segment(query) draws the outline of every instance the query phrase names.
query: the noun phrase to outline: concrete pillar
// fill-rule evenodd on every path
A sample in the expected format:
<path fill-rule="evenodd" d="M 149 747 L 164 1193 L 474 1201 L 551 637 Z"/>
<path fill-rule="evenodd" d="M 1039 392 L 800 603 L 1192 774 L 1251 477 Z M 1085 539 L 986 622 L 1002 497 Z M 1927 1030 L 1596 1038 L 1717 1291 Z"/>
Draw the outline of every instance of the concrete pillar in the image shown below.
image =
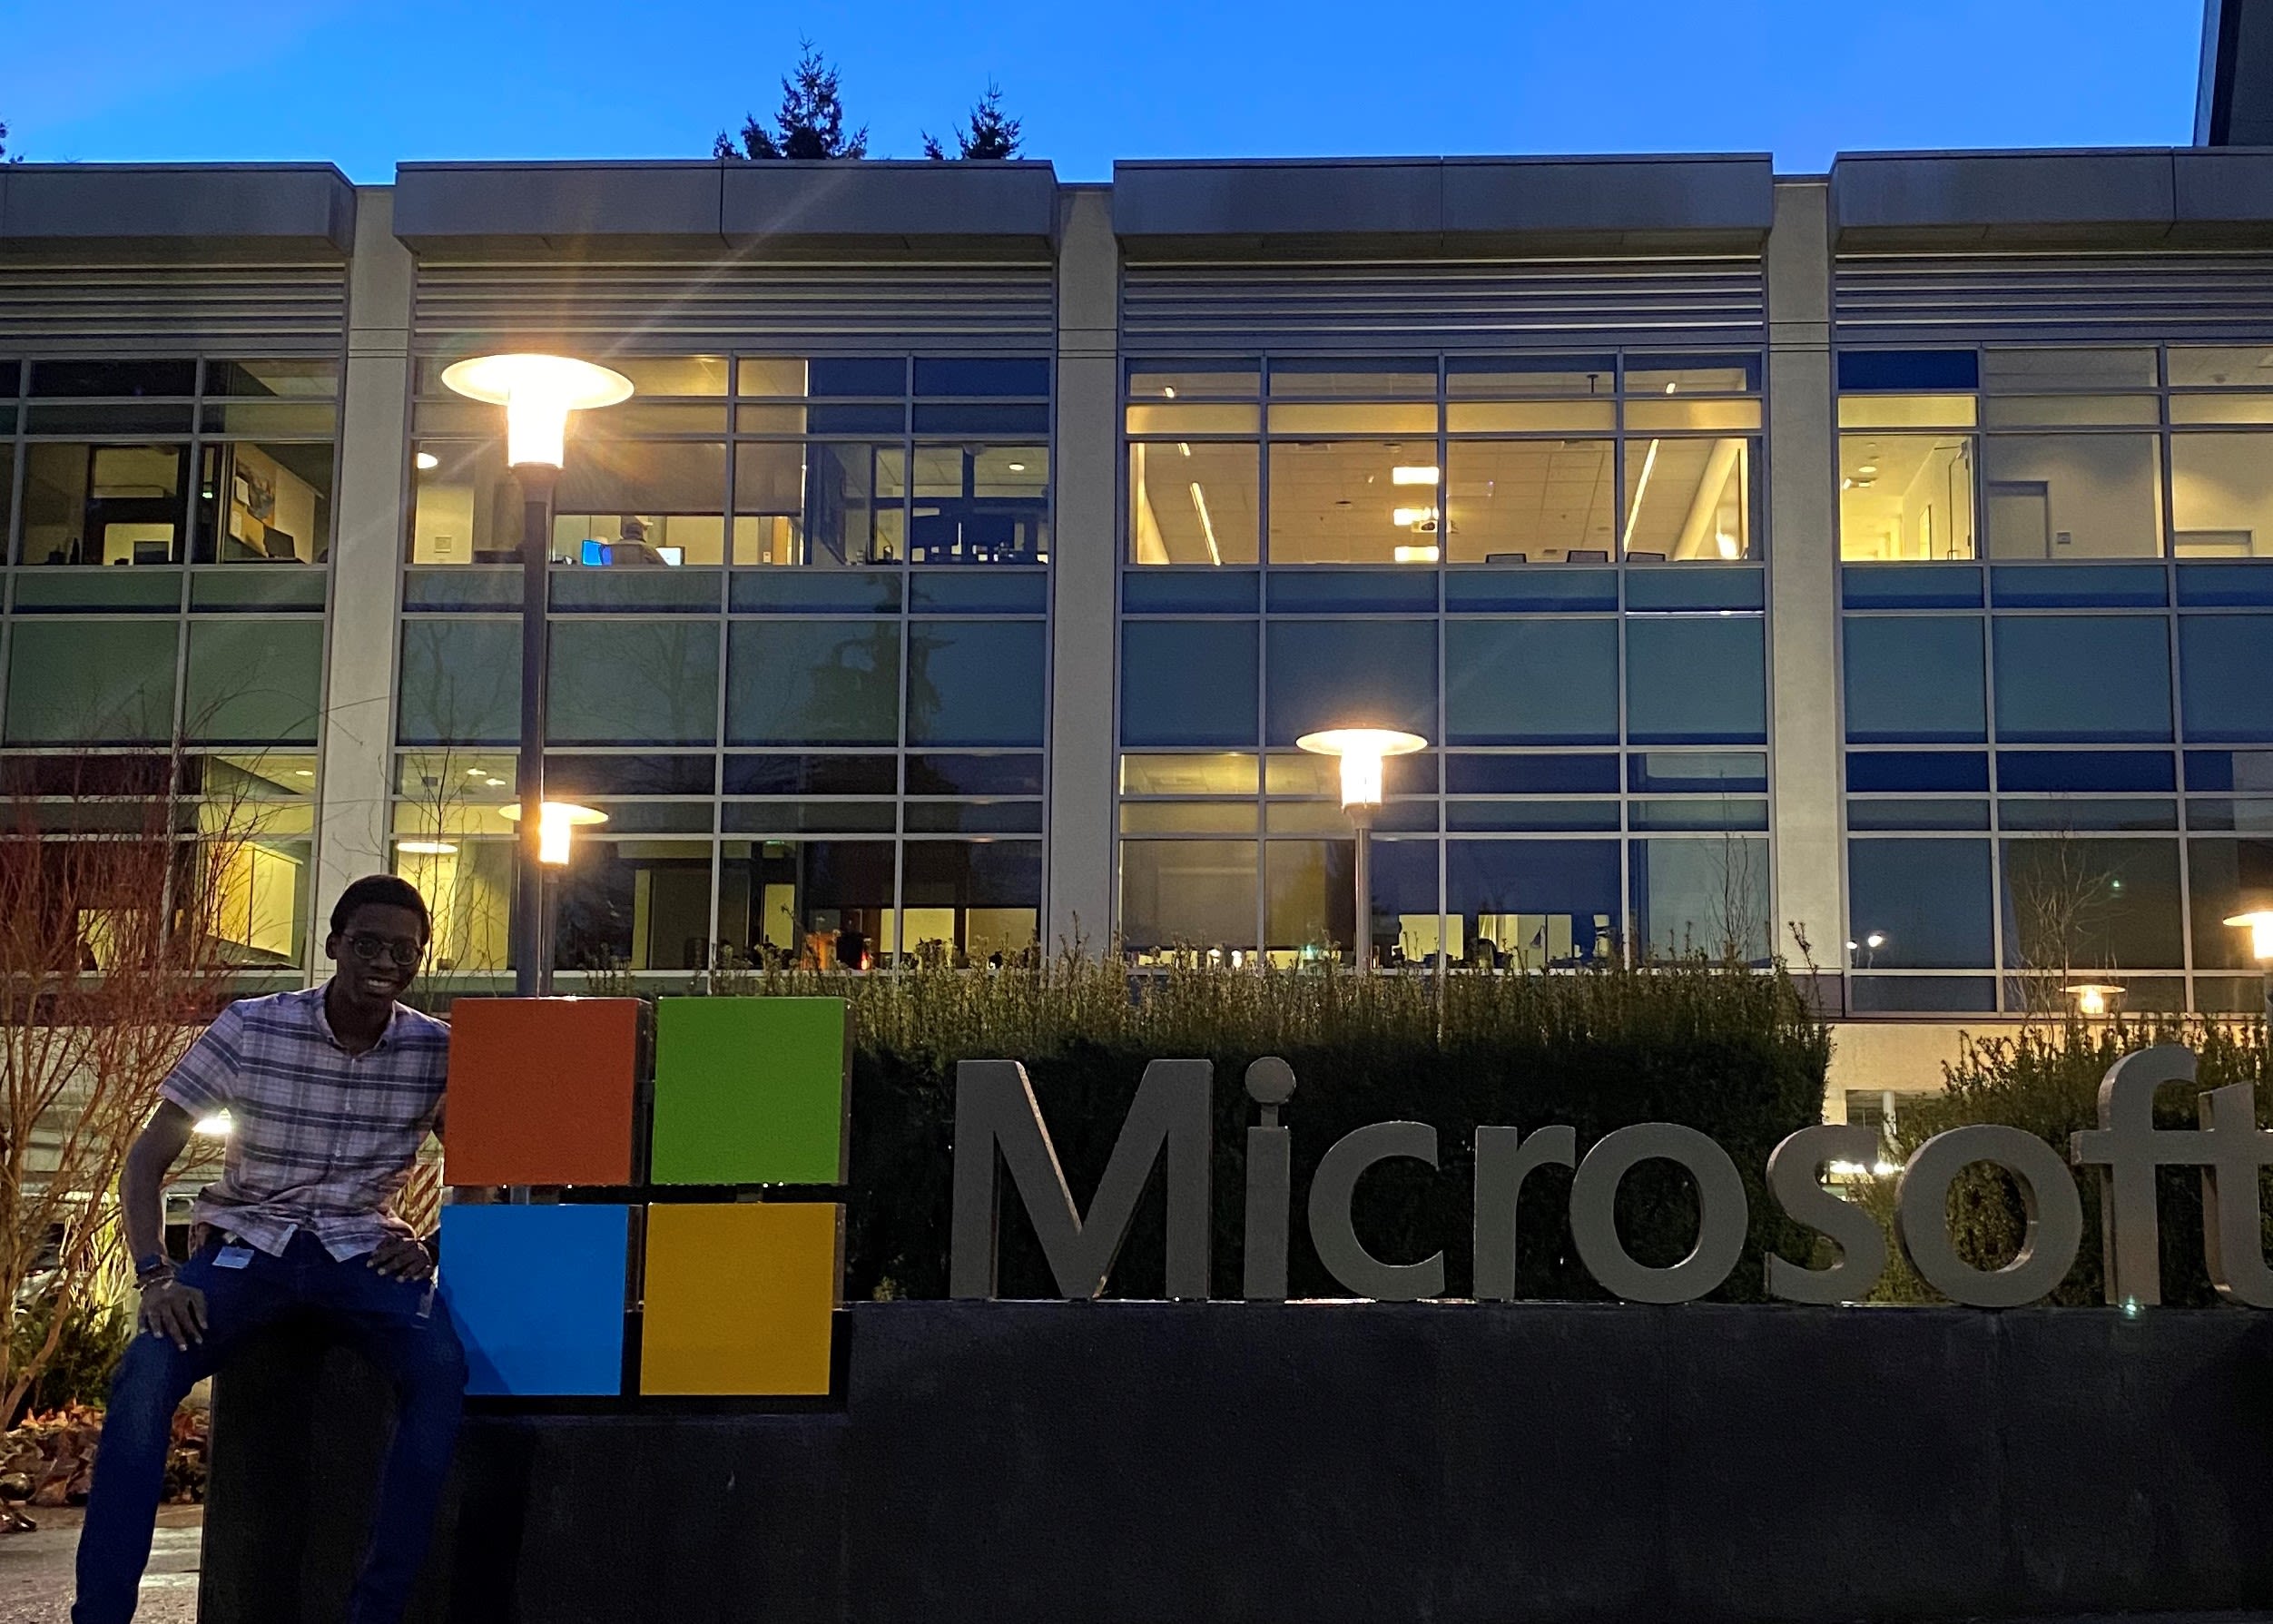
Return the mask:
<path fill-rule="evenodd" d="M 1774 876 L 1776 920 L 1804 934 L 1821 969 L 1835 971 L 1845 965 L 1839 721 L 1841 684 L 1837 635 L 1838 594 L 1827 182 L 1814 179 L 1778 182 L 1766 265 L 1770 347 L 1768 378 L 1769 507 L 1768 621 L 1772 692 Z M 1796 947 L 1787 929 L 1778 947 L 1796 957 Z"/>
<path fill-rule="evenodd" d="M 1060 207 L 1050 741 L 1046 948 L 1052 950 L 1078 938 L 1094 952 L 1107 943 L 1112 931 L 1116 681 L 1117 507 L 1120 390 L 1117 353 L 1118 250 L 1111 226 L 1109 192 L 1101 186 L 1065 189 Z"/>
<path fill-rule="evenodd" d="M 340 888 L 355 878 L 389 868 L 389 795 L 394 655 L 398 627 L 408 448 L 408 333 L 414 271 L 411 255 L 393 234 L 390 189 L 359 188 L 356 242 L 349 275 L 349 336 L 320 787 L 312 948 L 320 965 L 324 920 Z"/>

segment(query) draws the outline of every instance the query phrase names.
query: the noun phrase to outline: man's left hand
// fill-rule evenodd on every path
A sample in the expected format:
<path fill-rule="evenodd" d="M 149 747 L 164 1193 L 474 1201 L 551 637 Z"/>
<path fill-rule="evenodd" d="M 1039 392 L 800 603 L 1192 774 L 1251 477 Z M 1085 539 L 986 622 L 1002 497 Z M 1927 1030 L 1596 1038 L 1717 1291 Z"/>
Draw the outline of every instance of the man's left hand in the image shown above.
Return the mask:
<path fill-rule="evenodd" d="M 407 1281 L 421 1281 L 430 1276 L 434 1270 L 434 1260 L 425 1244 L 417 1238 L 405 1235 L 389 1235 L 367 1258 L 369 1266 L 388 1278 Z"/>

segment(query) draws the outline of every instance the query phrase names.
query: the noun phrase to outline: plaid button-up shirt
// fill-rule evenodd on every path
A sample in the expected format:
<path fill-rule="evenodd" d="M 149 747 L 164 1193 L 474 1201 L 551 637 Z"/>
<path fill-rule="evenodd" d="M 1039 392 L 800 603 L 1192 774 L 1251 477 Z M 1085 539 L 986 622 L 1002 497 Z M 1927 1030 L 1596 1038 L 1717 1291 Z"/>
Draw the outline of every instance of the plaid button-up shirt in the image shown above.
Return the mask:
<path fill-rule="evenodd" d="M 194 1216 L 271 1255 L 282 1255 L 295 1233 L 305 1228 L 339 1260 L 360 1255 L 408 1227 L 389 1210 L 441 1108 L 446 1078 L 448 1025 L 400 1005 L 377 1045 L 359 1055 L 349 1053 L 330 1032 L 321 987 L 232 1003 L 201 1037 L 163 1083 L 161 1097 L 200 1117 L 226 1108 L 231 1120 L 221 1177 L 201 1192 Z"/>

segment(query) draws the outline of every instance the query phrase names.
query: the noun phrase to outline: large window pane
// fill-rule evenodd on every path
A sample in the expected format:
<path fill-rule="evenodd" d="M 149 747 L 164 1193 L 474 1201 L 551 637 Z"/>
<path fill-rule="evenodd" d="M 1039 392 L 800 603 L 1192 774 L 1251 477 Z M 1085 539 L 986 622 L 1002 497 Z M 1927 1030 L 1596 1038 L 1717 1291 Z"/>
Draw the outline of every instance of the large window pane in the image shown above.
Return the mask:
<path fill-rule="evenodd" d="M 1648 743 L 1762 742 L 1766 736 L 1766 662 L 1764 621 L 1753 616 L 1717 615 L 1710 617 L 1636 617 L 1628 624 L 1628 731 L 1630 741 Z"/>
<path fill-rule="evenodd" d="M 308 916 L 306 890 L 310 874 L 311 850 L 306 841 L 261 838 L 229 840 L 215 853 L 208 876 L 214 889 L 212 923 L 228 962 L 248 968 L 296 969 L 304 962 Z"/>
<path fill-rule="evenodd" d="M 735 448 L 734 560 L 737 564 L 840 566 L 898 561 L 907 555 L 907 458 L 904 448 L 897 441 L 877 444 L 742 444 Z"/>
<path fill-rule="evenodd" d="M 1973 437 L 1963 434 L 1916 435 L 1850 433 L 1839 436 L 1841 558 L 1855 562 L 1970 558 L 1976 556 L 1973 477 Z"/>
<path fill-rule="evenodd" d="M 502 447 L 494 440 L 476 443 L 421 442 L 414 449 L 410 562 L 418 565 L 507 564 L 519 561 L 523 506 L 522 491 L 505 466 Z"/>
<path fill-rule="evenodd" d="M 1843 624 L 1847 740 L 1853 743 L 1981 742 L 1987 736 L 1983 622 L 1978 616 L 1879 618 L 1849 616 Z"/>
<path fill-rule="evenodd" d="M 619 567 L 720 564 L 724 552 L 725 452 L 723 443 L 645 442 L 589 436 L 579 442 L 562 473 L 555 505 L 552 556 L 575 565 Z"/>
<path fill-rule="evenodd" d="M 1609 620 L 1543 618 L 1493 622 L 1457 621 L 1446 625 L 1446 741 L 1455 744 L 1616 743 L 1618 736 L 1618 625 Z"/>
<path fill-rule="evenodd" d="M 555 968 L 574 970 L 684 970 L 702 967 L 709 961 L 711 851 L 708 841 L 632 841 L 588 840 L 578 843 L 574 862 L 558 876 L 553 944 Z"/>
<path fill-rule="evenodd" d="M 1200 565 L 1254 564 L 1257 559 L 1260 453 L 1254 443 L 1136 442 L 1129 445 L 1129 558 L 1139 565 Z"/>
<path fill-rule="evenodd" d="M 2175 387 L 2265 387 L 2273 380 L 2273 348 L 2256 345 L 2233 347 L 2172 346 L 2167 353 L 2170 383 Z"/>
<path fill-rule="evenodd" d="M 2048 390 L 2153 389 L 2158 383 L 2157 359 L 2153 347 L 2127 348 L 2093 347 L 1991 349 L 1982 356 L 1980 366 L 1981 387 L 1994 393 L 2026 394 Z"/>
<path fill-rule="evenodd" d="M 1744 438 L 1630 440 L 1627 448 L 1625 548 L 1628 557 L 1640 561 L 1727 561 L 1753 556 L 1753 480 L 1757 459 L 1756 441 Z"/>
<path fill-rule="evenodd" d="M 2187 738 L 2199 742 L 2273 742 L 2273 615 L 2241 615 L 2227 616 L 2187 615 L 2180 621 L 2180 670 Z"/>
<path fill-rule="evenodd" d="M 1352 941 L 1355 905 L 1353 842 L 1339 840 L 1266 842 L 1264 854 L 1266 893 L 1264 947 L 1278 962 L 1343 954 Z M 1436 842 L 1432 840 L 1375 839 L 1371 845 L 1372 962 L 1390 966 L 1432 964 L 1441 950 Z"/>
<path fill-rule="evenodd" d="M 2273 436 L 2243 434 L 2176 434 L 2170 437 L 2174 553 L 2180 557 L 2273 557 Z"/>
<path fill-rule="evenodd" d="M 511 969 L 511 922 L 517 845 L 510 838 L 474 841 L 435 838 L 432 830 L 396 842 L 394 871 L 409 881 L 428 901 L 434 927 L 426 961 L 428 975 L 493 973 Z"/>
<path fill-rule="evenodd" d="M 1638 841 L 1632 847 L 1632 894 L 1639 950 L 1658 958 L 1701 953 L 1717 959 L 1730 956 L 1749 962 L 1765 961 L 1772 953 L 1768 848 L 1766 839 L 1730 836 L 1719 839 Z"/>
<path fill-rule="evenodd" d="M 1616 544 L 1613 444 L 1610 440 L 1543 438 L 1515 441 L 1453 441 L 1448 448 L 1447 496 L 1452 563 L 1564 561 L 1574 553 L 1607 560 Z"/>
<path fill-rule="evenodd" d="M 93 445 L 73 443 L 35 443 L 26 448 L 20 561 L 31 565 L 161 565 L 182 561 L 183 494 L 190 453 L 184 445 Z"/>
<path fill-rule="evenodd" d="M 2177 842 L 2109 840 L 2058 836 L 2043 840 L 2012 840 L 2002 842 L 2006 967 L 2060 977 L 2084 971 L 2183 968 L 2182 907 Z"/>
<path fill-rule="evenodd" d="M 19 620 L 12 631 L 5 737 L 9 743 L 103 743 L 164 741 L 172 733 L 178 628 L 172 621 Z"/>
<path fill-rule="evenodd" d="M 1252 622 L 1128 622 L 1122 627 L 1121 741 L 1129 745 L 1254 745 L 1258 713 L 1257 630 Z"/>
<path fill-rule="evenodd" d="M 1620 913 L 1619 849 L 1617 841 L 1453 841 L 1446 843 L 1446 907 L 1457 949 L 1472 963 L 1532 969 L 1571 967 L 1609 960 L 1617 955 L 1616 922 Z"/>
<path fill-rule="evenodd" d="M 908 741 L 910 744 L 993 746 L 1041 744 L 1046 686 L 1045 626 L 1039 622 L 964 622 L 920 620 L 911 623 L 909 644 Z"/>
<path fill-rule="evenodd" d="M 1988 841 L 1858 839 L 1848 842 L 1850 962 L 1855 969 L 1990 968 L 1993 963 L 1991 857 Z"/>
<path fill-rule="evenodd" d="M 1047 560 L 1049 549 L 1048 449 L 1039 445 L 965 443 L 955 445 L 919 445 L 914 450 L 914 498 L 908 554 L 916 564 L 1029 564 Z"/>
<path fill-rule="evenodd" d="M 1439 539 L 1436 442 L 1432 438 L 1403 441 L 1339 441 L 1279 442 L 1270 446 L 1270 557 L 1274 564 L 1384 564 L 1435 561 Z"/>
<path fill-rule="evenodd" d="M 547 739 L 553 744 L 701 744 L 713 742 L 716 729 L 718 635 L 715 622 L 555 620 L 549 630 Z"/>
<path fill-rule="evenodd" d="M 2161 490 L 2158 439 L 2148 435 L 1989 436 L 1983 446 L 1983 482 L 1990 556 L 2002 559 L 2077 559 L 2160 556 Z"/>
<path fill-rule="evenodd" d="M 2199 839 L 2189 842 L 2188 861 L 2193 950 L 2196 969 L 2255 969 L 2249 931 L 2223 922 L 2246 912 L 2273 908 L 2273 832 L 2252 838 Z M 2273 800 L 2258 803 L 2273 814 Z M 2273 830 L 2273 823 L 2259 826 Z"/>
<path fill-rule="evenodd" d="M 899 741 L 900 694 L 899 626 L 892 622 L 768 620 L 734 622 L 729 635 L 728 742 L 739 744 L 893 744 Z"/>
<path fill-rule="evenodd" d="M 933 946 L 972 962 L 997 962 L 1038 946 L 1042 871 L 1040 843 L 1033 842 L 907 842 L 903 859 L 901 953 L 921 953 Z"/>
<path fill-rule="evenodd" d="M 521 658 L 519 625 L 513 621 L 414 619 L 404 622 L 397 737 L 403 743 L 512 743 L 518 738 Z"/>
<path fill-rule="evenodd" d="M 1255 946 L 1259 848 L 1255 842 L 1213 841 L 1126 841 L 1121 843 L 1121 932 L 1125 945 L 1133 952 L 1148 953 L 1178 948 L 1252 950 Z"/>
<path fill-rule="evenodd" d="M 183 733 L 190 739 L 252 744 L 314 743 L 322 688 L 323 627 L 320 621 L 268 617 L 257 619 L 199 620 L 190 625 Z"/>
<path fill-rule="evenodd" d="M 227 443 L 203 448 L 197 557 L 200 562 L 316 563 L 327 557 L 330 540 L 333 448 L 329 442 L 300 444 Z"/>
<path fill-rule="evenodd" d="M 1995 625 L 1996 712 L 1999 738 L 2007 742 L 2157 742 L 2172 738 L 2168 624 L 2161 616 L 1999 616 Z"/>
<path fill-rule="evenodd" d="M 723 847 L 719 910 L 721 940 L 745 960 L 771 953 L 812 968 L 871 969 L 897 950 L 894 935 L 895 848 L 891 841 L 726 842 Z"/>
<path fill-rule="evenodd" d="M 1434 623 L 1383 621 L 1280 621 L 1268 626 L 1266 743 L 1292 745 L 1302 734 L 1330 728 L 1361 725 L 1389 727 L 1432 738 L 1436 730 L 1437 655 Z"/>

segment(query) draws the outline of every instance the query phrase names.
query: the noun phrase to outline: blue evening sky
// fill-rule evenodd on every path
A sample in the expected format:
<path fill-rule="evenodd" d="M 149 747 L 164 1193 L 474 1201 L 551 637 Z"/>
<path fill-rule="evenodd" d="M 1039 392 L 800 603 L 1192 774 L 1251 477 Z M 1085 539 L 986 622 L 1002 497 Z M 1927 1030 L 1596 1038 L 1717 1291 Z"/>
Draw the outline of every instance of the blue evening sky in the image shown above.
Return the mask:
<path fill-rule="evenodd" d="M 1103 179 L 1115 157 L 1770 151 L 1787 173 L 1823 169 L 1838 150 L 2185 143 L 2190 140 L 2202 15 L 2200 0 L 1446 0 L 1432 5 L 1325 0 L 1301 5 L 1215 0 L 990 0 L 984 5 L 569 0 L 459 5 L 425 0 L 243 0 L 221 7 L 146 0 L 0 0 L 0 121 L 11 125 L 10 152 L 43 160 L 331 160 L 359 181 L 384 182 L 398 159 L 706 156 L 713 132 L 778 101 L 777 82 L 806 34 L 841 68 L 852 120 L 869 125 L 871 156 L 918 156 L 924 129 L 944 135 L 992 77 L 1026 125 L 1028 155 L 1053 159 L 1064 179 Z"/>

